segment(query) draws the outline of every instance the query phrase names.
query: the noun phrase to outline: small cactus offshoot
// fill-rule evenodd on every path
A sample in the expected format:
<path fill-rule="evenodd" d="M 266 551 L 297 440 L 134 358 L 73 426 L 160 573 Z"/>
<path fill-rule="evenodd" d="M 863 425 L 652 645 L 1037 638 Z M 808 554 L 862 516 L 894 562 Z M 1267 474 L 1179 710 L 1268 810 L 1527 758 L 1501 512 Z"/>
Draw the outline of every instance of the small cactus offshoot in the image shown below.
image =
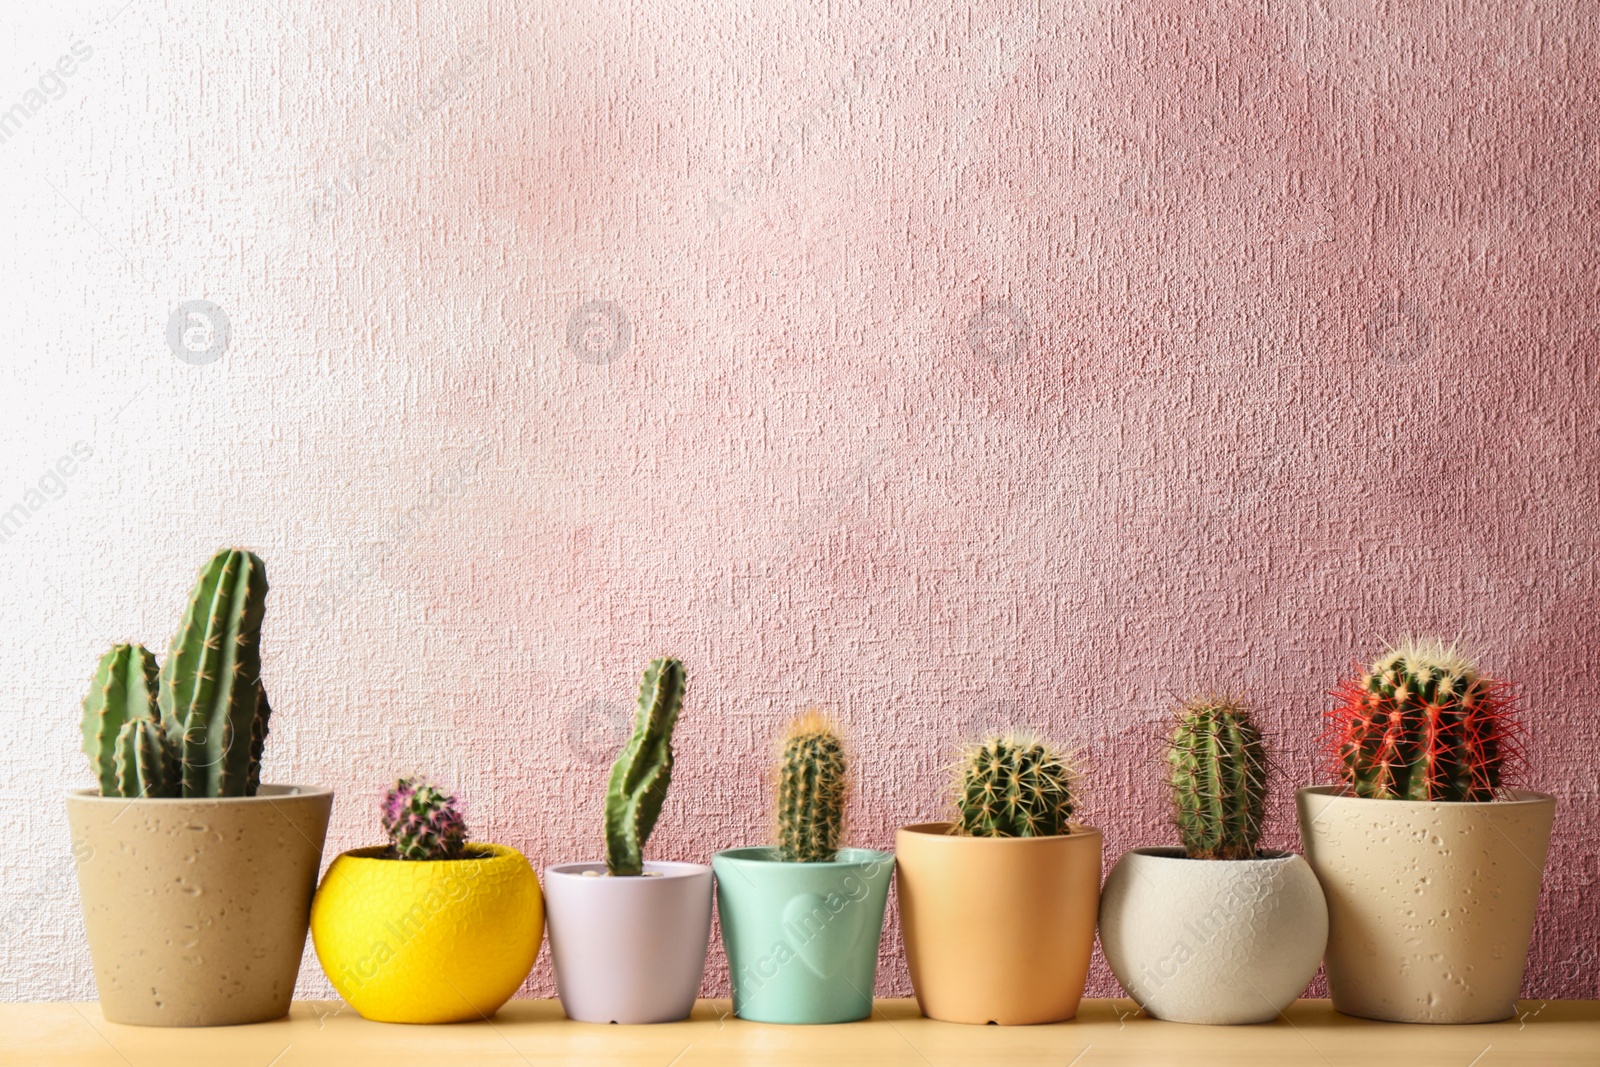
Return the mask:
<path fill-rule="evenodd" d="M 1328 716 L 1335 769 L 1355 795 L 1366 798 L 1456 802 L 1493 800 L 1519 756 L 1516 744 L 1518 708 L 1510 685 L 1483 674 L 1456 646 L 1437 639 L 1412 639 L 1390 649 L 1363 677 L 1344 679 L 1332 694 L 1337 703 Z"/>
<path fill-rule="evenodd" d="M 608 872 L 614 876 L 635 876 L 643 874 L 643 849 L 661 811 L 670 781 L 674 762 L 671 738 L 681 707 L 687 682 L 683 665 L 678 659 L 662 658 L 651 661 L 641 678 L 634 731 L 613 765 L 606 793 L 605 825 Z"/>
<path fill-rule="evenodd" d="M 1184 849 L 1191 859 L 1255 859 L 1261 833 L 1267 789 L 1267 762 L 1264 742 L 1247 709 L 1235 701 L 1211 697 L 1191 701 L 1182 707 L 1170 741 L 1168 755 L 1178 828 Z"/>
<path fill-rule="evenodd" d="M 1077 775 L 1064 754 L 1045 742 L 1012 736 L 995 736 L 967 747 L 958 766 L 955 832 L 962 835 L 988 837 L 1038 837 L 1070 834 Z"/>
<path fill-rule="evenodd" d="M 381 816 L 383 827 L 390 837 L 393 853 L 400 860 L 453 860 L 463 858 L 468 830 L 456 806 L 455 798 L 422 780 L 407 778 L 399 780 L 382 802 Z"/>
<path fill-rule="evenodd" d="M 784 739 L 778 773 L 777 800 L 777 857 L 784 862 L 832 862 L 842 840 L 847 794 L 847 769 L 843 743 L 831 723 L 819 713 L 811 712 L 793 722 Z"/>

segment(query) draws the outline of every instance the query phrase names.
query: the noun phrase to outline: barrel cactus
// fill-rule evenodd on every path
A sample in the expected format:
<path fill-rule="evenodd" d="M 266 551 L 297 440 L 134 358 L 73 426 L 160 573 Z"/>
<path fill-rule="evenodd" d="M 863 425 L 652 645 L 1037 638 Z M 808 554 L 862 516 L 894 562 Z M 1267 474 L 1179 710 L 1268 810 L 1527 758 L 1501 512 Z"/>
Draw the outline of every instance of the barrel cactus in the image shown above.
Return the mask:
<path fill-rule="evenodd" d="M 381 822 L 390 839 L 394 857 L 403 860 L 454 860 L 462 858 L 465 852 L 468 831 L 454 797 L 420 779 L 404 778 L 388 791 L 381 808 Z"/>
<path fill-rule="evenodd" d="M 988 837 L 1041 837 L 1070 834 L 1077 776 L 1064 753 L 1046 742 L 1015 736 L 994 736 L 965 748 L 957 771 L 955 832 L 962 835 Z"/>
<path fill-rule="evenodd" d="M 784 862 L 830 862 L 835 858 L 843 834 L 847 793 L 847 769 L 843 743 L 831 723 L 823 716 L 813 711 L 791 723 L 783 743 L 778 772 L 777 797 L 777 857 Z"/>
<path fill-rule="evenodd" d="M 1517 759 L 1517 705 L 1511 686 L 1482 673 L 1456 646 L 1437 639 L 1411 639 L 1391 648 L 1361 676 L 1344 679 L 1333 693 L 1336 703 L 1329 716 L 1335 769 L 1356 797 L 1455 802 L 1494 800 Z"/>
<path fill-rule="evenodd" d="M 609 873 L 615 876 L 635 876 L 643 874 L 643 849 L 662 809 L 673 768 L 672 734 L 680 711 L 686 686 L 686 675 L 682 662 L 673 658 L 653 659 L 643 674 L 638 694 L 635 728 L 612 767 L 605 800 L 606 863 Z"/>
<path fill-rule="evenodd" d="M 1255 859 L 1261 833 L 1267 789 L 1267 760 L 1264 742 L 1247 709 L 1233 700 L 1210 697 L 1190 701 L 1181 708 L 1171 737 L 1168 758 L 1178 826 L 1183 846 L 1190 859 Z"/>
<path fill-rule="evenodd" d="M 255 554 L 240 549 L 217 552 L 202 570 L 163 665 L 142 645 L 118 644 L 100 659 L 83 705 L 83 746 L 93 765 L 101 795 L 129 797 L 227 797 L 256 795 L 270 709 L 261 679 L 260 636 L 268 587 L 263 563 Z"/>

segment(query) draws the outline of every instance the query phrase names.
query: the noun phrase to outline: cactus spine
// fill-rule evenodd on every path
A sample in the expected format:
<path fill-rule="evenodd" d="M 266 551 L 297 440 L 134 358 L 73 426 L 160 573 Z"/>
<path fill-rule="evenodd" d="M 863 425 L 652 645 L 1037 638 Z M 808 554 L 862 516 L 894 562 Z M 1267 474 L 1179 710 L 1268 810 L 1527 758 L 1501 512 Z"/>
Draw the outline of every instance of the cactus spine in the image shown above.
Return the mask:
<path fill-rule="evenodd" d="M 828 862 L 833 860 L 842 839 L 847 792 L 846 763 L 843 744 L 830 722 L 814 711 L 793 722 L 784 740 L 779 768 L 777 796 L 777 858 L 787 862 Z"/>
<path fill-rule="evenodd" d="M 218 551 L 202 570 L 179 630 L 173 637 L 161 674 L 160 701 L 164 728 L 181 750 L 183 796 L 247 796 L 258 706 L 262 700 L 260 636 L 268 587 L 263 563 L 254 553 L 238 550 Z"/>
<path fill-rule="evenodd" d="M 421 780 L 407 778 L 399 780 L 387 794 L 381 807 L 381 820 L 396 857 L 403 860 L 453 860 L 462 858 L 465 851 L 467 828 L 452 796 Z"/>
<path fill-rule="evenodd" d="M 1230 699 L 1206 698 L 1189 702 L 1181 710 L 1171 738 L 1168 755 L 1178 830 L 1187 855 L 1195 859 L 1254 859 L 1264 816 L 1267 787 L 1267 764 L 1264 742 L 1247 709 Z"/>
<path fill-rule="evenodd" d="M 83 702 L 82 734 L 84 750 L 93 764 L 101 794 L 105 796 L 125 795 L 120 792 L 116 767 L 118 739 L 124 724 L 134 720 L 153 717 L 157 712 L 158 670 L 155 657 L 142 645 L 118 644 L 101 658 L 92 679 L 90 690 Z"/>
<path fill-rule="evenodd" d="M 989 837 L 1037 837 L 1069 834 L 1075 799 L 1076 773 L 1062 753 L 1045 742 L 1011 736 L 995 736 L 967 747 L 958 768 L 956 832 L 963 835 Z"/>
<path fill-rule="evenodd" d="M 176 797 L 181 786 L 171 749 L 159 720 L 148 717 L 127 720 L 122 726 L 117 737 L 115 759 L 116 795 L 129 798 L 142 797 Z"/>
<path fill-rule="evenodd" d="M 634 876 L 643 874 L 643 849 L 661 811 L 671 779 L 674 759 L 671 741 L 687 684 L 683 664 L 675 658 L 653 659 L 643 673 L 638 694 L 636 720 L 632 734 L 612 766 L 605 799 L 606 864 L 611 876 Z"/>
<path fill-rule="evenodd" d="M 1329 715 L 1336 770 L 1358 797 L 1431 801 L 1487 801 L 1497 796 L 1507 766 L 1516 760 L 1516 702 L 1509 686 L 1485 675 L 1454 646 L 1435 639 L 1412 639 L 1392 648 L 1362 677 L 1344 679 L 1333 693 L 1337 703 Z"/>

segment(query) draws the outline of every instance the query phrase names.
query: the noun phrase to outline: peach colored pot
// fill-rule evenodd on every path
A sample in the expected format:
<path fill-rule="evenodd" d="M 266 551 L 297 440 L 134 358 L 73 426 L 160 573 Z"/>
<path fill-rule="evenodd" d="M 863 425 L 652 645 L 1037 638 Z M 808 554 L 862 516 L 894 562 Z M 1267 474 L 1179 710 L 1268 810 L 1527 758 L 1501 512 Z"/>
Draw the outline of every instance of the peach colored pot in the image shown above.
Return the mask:
<path fill-rule="evenodd" d="M 900 915 L 912 983 L 921 1011 L 932 1019 L 964 1023 L 1032 1024 L 1067 1020 L 1075 1015 L 1083 992 L 1095 936 L 1102 862 L 1102 834 L 1094 828 L 1074 826 L 1071 835 L 1035 838 L 981 838 L 950 835 L 948 822 L 905 826 L 896 833 Z"/>
<path fill-rule="evenodd" d="M 101 797 L 93 790 L 69 794 L 67 804 L 85 923 L 103 1015 L 110 1022 L 150 1026 L 212 1026 L 268 1021 L 288 1013 L 305 943 L 311 905 L 333 794 L 327 789 L 263 784 L 256 797 L 171 799 Z"/>
<path fill-rule="evenodd" d="M 1500 1021 L 1515 1014 L 1554 816 L 1552 796 L 1517 790 L 1506 800 L 1456 803 L 1369 799 L 1344 795 L 1340 786 L 1302 788 L 1296 795 L 1304 853 L 1323 888 L 1329 908 L 1329 933 L 1325 962 L 1333 1007 L 1342 1013 L 1387 1021 L 1454 1024 Z"/>

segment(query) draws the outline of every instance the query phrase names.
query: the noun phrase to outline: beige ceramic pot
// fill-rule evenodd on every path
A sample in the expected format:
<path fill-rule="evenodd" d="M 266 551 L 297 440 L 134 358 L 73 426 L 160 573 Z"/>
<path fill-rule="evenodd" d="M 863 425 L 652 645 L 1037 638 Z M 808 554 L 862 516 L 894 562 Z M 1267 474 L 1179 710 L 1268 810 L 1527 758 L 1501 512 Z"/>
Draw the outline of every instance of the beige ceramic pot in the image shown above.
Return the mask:
<path fill-rule="evenodd" d="M 155 1026 L 205 1026 L 260 1022 L 287 1014 L 302 954 L 333 793 L 321 788 L 263 785 L 255 798 L 131 799 L 101 797 L 89 790 L 68 795 L 67 803 L 85 922 L 103 1015 L 110 1022 Z"/>
<path fill-rule="evenodd" d="M 901 827 L 896 840 L 901 924 L 914 991 L 923 1014 L 938 1020 L 975 1024 L 1025 1024 L 1053 1022 L 1073 1018 L 1082 995 L 1094 942 L 1101 874 L 1102 836 L 1097 829 L 1075 826 L 1071 835 L 1034 838 L 981 838 L 950 835 L 948 822 Z"/>
<path fill-rule="evenodd" d="M 1304 854 L 1323 887 L 1330 914 L 1325 965 L 1334 1008 L 1346 1014 L 1387 1021 L 1454 1024 L 1498 1021 L 1512 1017 L 1520 990 L 1553 821 L 1554 799 L 1545 794 L 1515 790 L 1506 800 L 1456 803 L 1366 799 L 1344 795 L 1341 786 L 1301 788 L 1297 797 Z"/>

